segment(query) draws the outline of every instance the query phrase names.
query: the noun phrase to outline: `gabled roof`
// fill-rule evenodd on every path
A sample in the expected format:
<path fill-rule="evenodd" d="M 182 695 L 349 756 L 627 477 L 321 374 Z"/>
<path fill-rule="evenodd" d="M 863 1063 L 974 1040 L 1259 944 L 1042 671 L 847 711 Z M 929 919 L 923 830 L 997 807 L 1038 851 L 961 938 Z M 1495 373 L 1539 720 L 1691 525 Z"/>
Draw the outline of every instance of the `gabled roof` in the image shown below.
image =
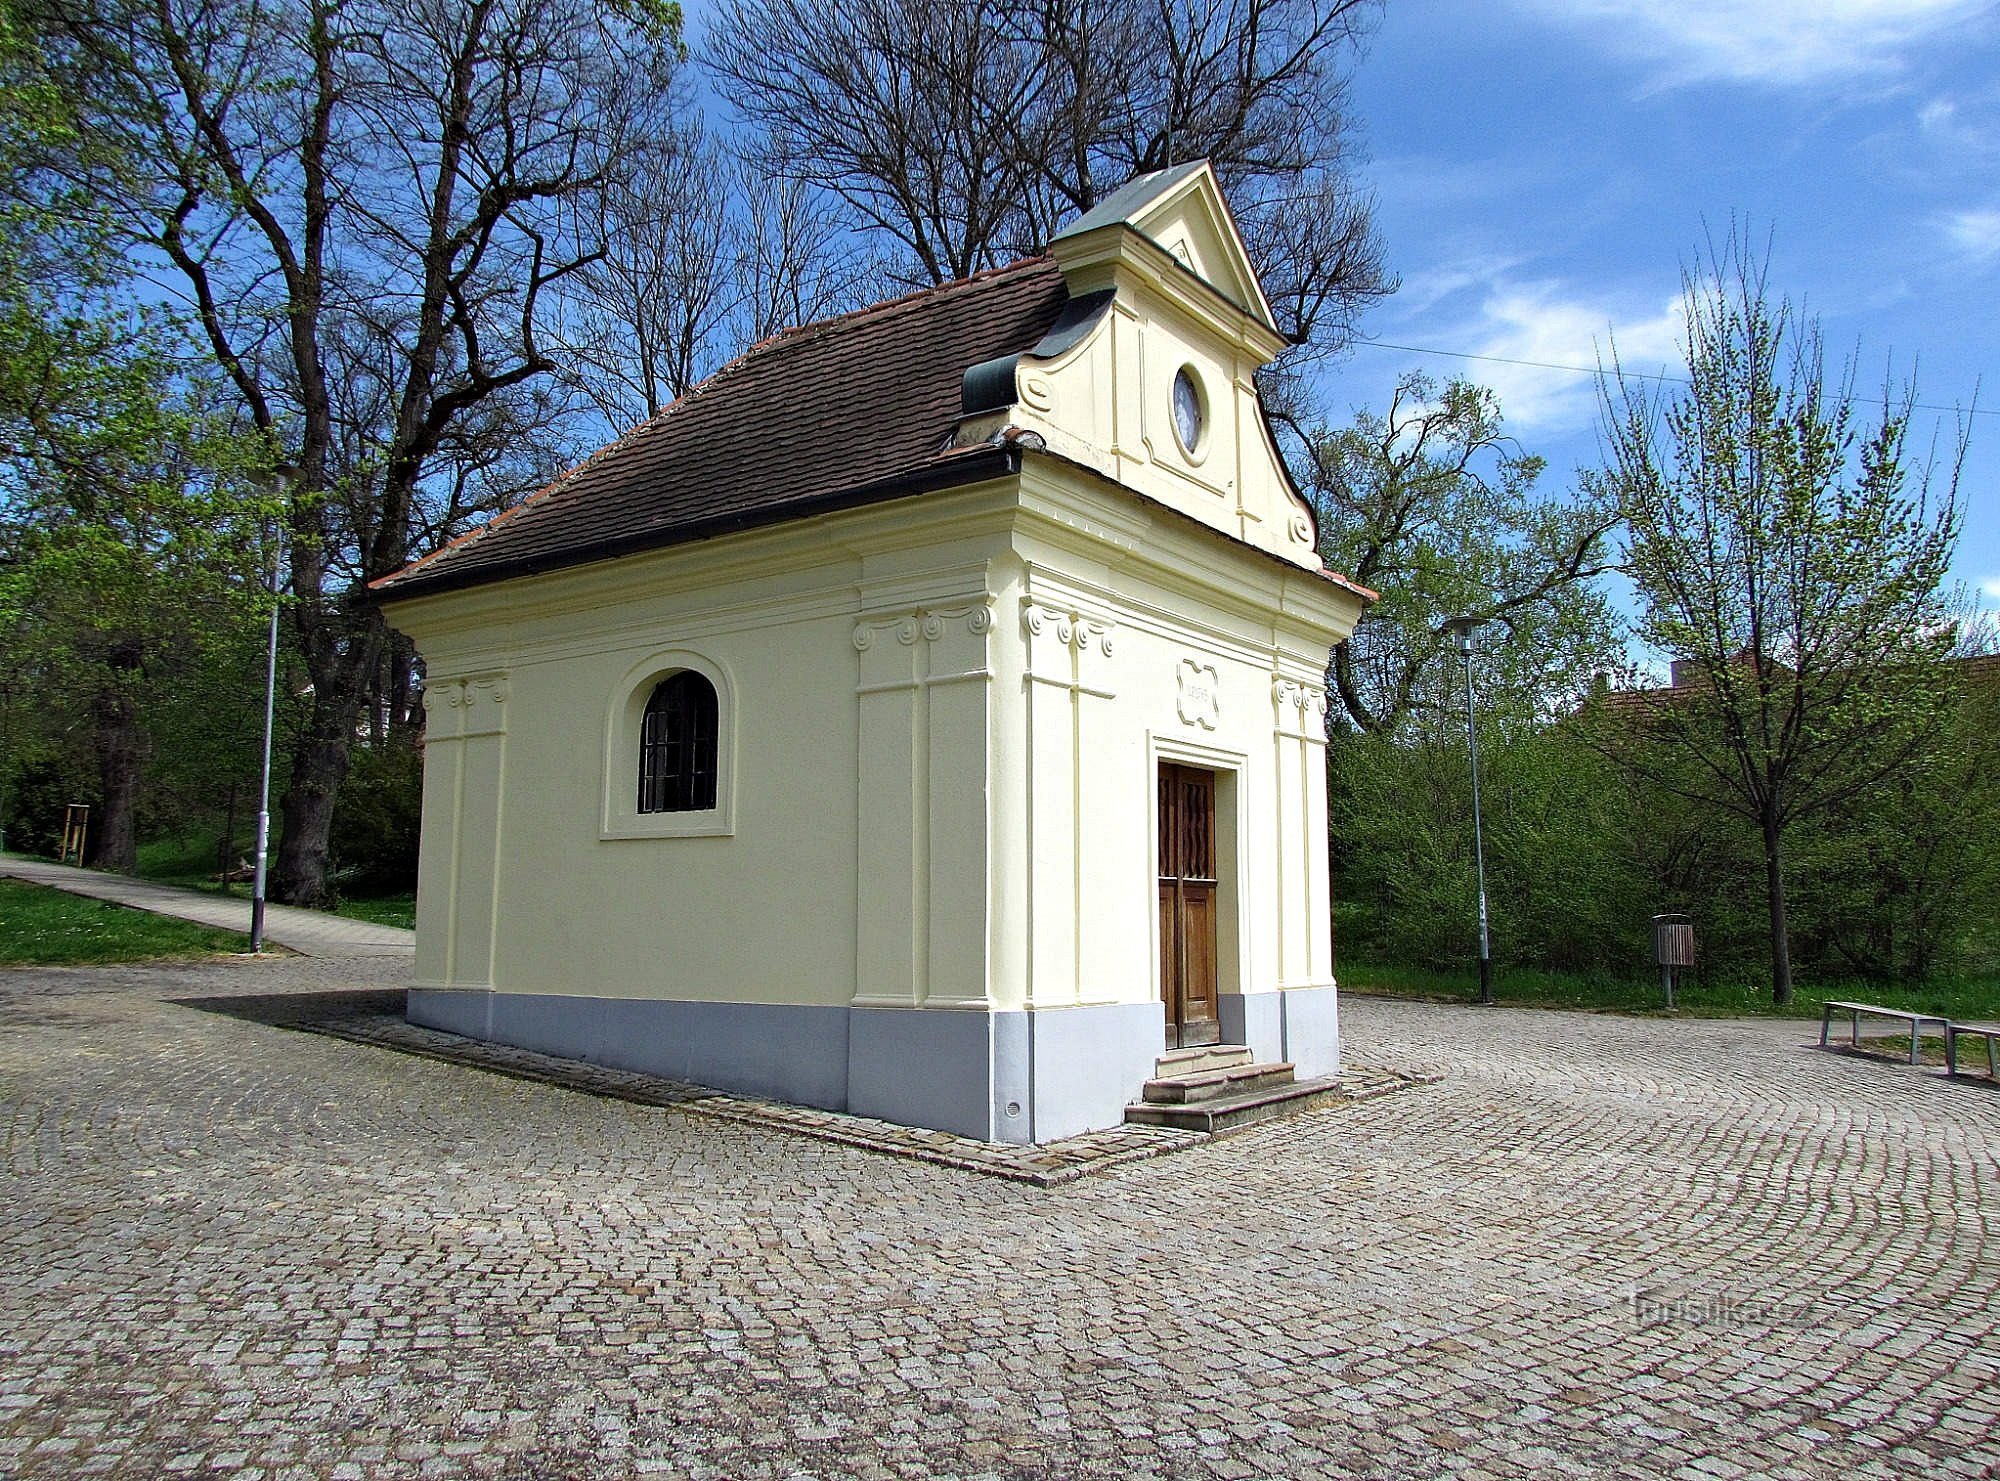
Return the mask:
<path fill-rule="evenodd" d="M 961 413 L 961 385 L 967 368 L 1033 347 L 1054 324 L 1068 298 L 1062 274 L 1048 258 L 1034 258 L 772 337 L 536 495 L 428 557 L 372 584 L 379 595 L 401 597 L 549 570 L 992 476 L 1005 468 L 1000 449 L 948 447 Z"/>
<path fill-rule="evenodd" d="M 1152 205 L 1173 194 L 1177 188 L 1207 168 L 1205 160 L 1195 160 L 1132 178 L 1055 234 L 1050 244 L 1082 235 L 1099 227 L 1142 217 Z"/>
<path fill-rule="evenodd" d="M 1209 161 L 1195 160 L 1133 178 L 1056 234 L 1049 243 L 1050 252 L 1066 271 L 1093 256 L 1090 238 L 1122 225 L 1163 253 L 1191 277 L 1275 334 L 1278 327 L 1247 248 Z"/>

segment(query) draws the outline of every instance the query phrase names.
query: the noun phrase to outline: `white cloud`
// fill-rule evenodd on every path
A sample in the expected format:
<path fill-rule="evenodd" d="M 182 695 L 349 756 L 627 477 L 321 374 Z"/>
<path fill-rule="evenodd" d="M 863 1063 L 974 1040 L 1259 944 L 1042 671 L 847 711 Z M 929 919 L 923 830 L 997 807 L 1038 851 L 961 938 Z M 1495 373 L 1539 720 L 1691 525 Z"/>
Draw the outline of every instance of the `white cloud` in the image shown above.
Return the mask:
<path fill-rule="evenodd" d="M 1977 170 L 2000 155 L 2000 86 L 1990 85 L 1982 90 L 1935 97 L 1917 109 L 1915 116 L 1920 140 L 1930 147 L 1941 163 Z"/>
<path fill-rule="evenodd" d="M 1982 264 L 2000 260 L 2000 208 L 1965 210 L 1949 214 L 1942 219 L 1941 226 L 1947 241 L 1957 253 L 1975 263 Z"/>
<path fill-rule="evenodd" d="M 2000 576 L 1985 579 L 1981 584 L 1981 589 L 1986 596 L 2000 602 Z"/>
<path fill-rule="evenodd" d="M 1683 320 L 1678 298 L 1662 306 L 1620 307 L 1603 298 L 1576 294 L 1558 283 L 1494 284 L 1472 321 L 1435 337 L 1434 342 L 1465 346 L 1480 358 L 1465 366 L 1465 374 L 1495 390 L 1510 429 L 1519 434 L 1555 435 L 1582 430 L 1596 421 L 1599 408 L 1598 366 L 1611 369 L 1614 357 L 1629 373 L 1674 373 L 1681 360 L 1679 342 Z"/>
<path fill-rule="evenodd" d="M 1397 308 L 1407 315 L 1422 314 L 1448 299 L 1470 292 L 1482 292 L 1529 260 L 1525 255 L 1471 255 L 1452 261 L 1427 266 L 1403 277 L 1394 298 Z"/>
<path fill-rule="evenodd" d="M 1988 0 L 1698 0 L 1516 0 L 1553 22 L 1581 22 L 1605 34 L 1619 50 L 1637 55 L 1662 69 L 1663 86 L 1710 79 L 1794 86 L 1897 70 L 1913 46 L 1991 9 Z"/>

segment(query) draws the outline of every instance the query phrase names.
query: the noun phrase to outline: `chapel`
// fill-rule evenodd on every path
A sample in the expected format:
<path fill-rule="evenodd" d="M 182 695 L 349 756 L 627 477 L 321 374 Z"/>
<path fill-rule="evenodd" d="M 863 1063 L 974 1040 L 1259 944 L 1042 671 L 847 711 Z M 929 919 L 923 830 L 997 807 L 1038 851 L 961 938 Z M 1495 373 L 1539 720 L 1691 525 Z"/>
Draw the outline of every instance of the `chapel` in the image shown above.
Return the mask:
<path fill-rule="evenodd" d="M 520 506 L 375 585 L 375 597 L 423 655 L 427 725 L 412 1022 L 743 1093 L 1009 1143 L 1037 1143 L 1146 1116 L 1157 1083 L 1207 1076 L 1205 1096 L 1272 1084 L 1274 1064 L 1307 1081 L 1338 1073 L 1340 1037 L 1329 923 L 1324 671 L 1373 594 L 1322 566 L 1313 511 L 1284 470 L 1254 377 L 1286 347 L 1209 165 L 1196 161 L 1133 180 L 1059 233 L 1040 256 L 774 336 Z"/>

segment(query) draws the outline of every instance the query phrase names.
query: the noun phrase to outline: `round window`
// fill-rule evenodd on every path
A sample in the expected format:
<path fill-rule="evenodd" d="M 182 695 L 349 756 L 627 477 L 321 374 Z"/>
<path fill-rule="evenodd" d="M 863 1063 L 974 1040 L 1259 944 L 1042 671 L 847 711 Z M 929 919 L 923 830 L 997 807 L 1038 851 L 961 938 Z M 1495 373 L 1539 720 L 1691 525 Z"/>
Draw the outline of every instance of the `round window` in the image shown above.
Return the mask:
<path fill-rule="evenodd" d="M 1191 368 L 1184 367 L 1177 373 L 1173 388 L 1173 414 L 1176 433 L 1185 451 L 1192 453 L 1199 443 L 1204 430 L 1205 412 L 1201 391 Z"/>

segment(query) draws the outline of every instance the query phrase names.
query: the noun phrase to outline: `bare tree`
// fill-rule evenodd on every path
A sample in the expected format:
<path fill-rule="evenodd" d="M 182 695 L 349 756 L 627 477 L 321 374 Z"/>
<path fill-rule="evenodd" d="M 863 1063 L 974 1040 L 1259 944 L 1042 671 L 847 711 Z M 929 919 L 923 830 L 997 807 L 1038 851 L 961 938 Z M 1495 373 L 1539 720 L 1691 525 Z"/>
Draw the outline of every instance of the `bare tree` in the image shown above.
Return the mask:
<path fill-rule="evenodd" d="M 731 98 L 770 134 L 773 151 L 801 178 L 847 205 L 855 226 L 883 231 L 900 243 L 914 278 L 935 282 L 961 277 L 991 263 L 995 245 L 1017 213 L 1035 166 L 1017 148 L 1018 119 L 1032 107 L 1041 80 L 1037 48 L 1012 26 L 1013 9 L 994 0 L 870 0 L 834 7 L 811 0 L 730 0 L 709 41 L 712 60 Z"/>
<path fill-rule="evenodd" d="M 727 160 L 719 146 L 696 127 L 672 130 L 637 144 L 613 183 L 593 203 L 602 254 L 577 272 L 564 293 L 560 322 L 568 373 L 610 424 L 620 430 L 657 413 L 713 368 L 722 350 L 722 325 L 733 305 L 727 242 L 731 229 Z"/>
<path fill-rule="evenodd" d="M 48 26 L 72 82 L 94 100 L 87 123 L 128 166 L 88 181 L 111 202 L 129 239 L 161 265 L 159 283 L 188 306 L 200 347 L 268 448 L 272 477 L 287 491 L 287 552 L 295 639 L 312 683 L 310 714 L 295 743 L 274 884 L 279 897 L 312 905 L 330 899 L 327 845 L 335 798 L 387 637 L 364 584 L 403 565 L 438 514 L 463 510 L 430 490 L 481 413 L 551 376 L 556 366 L 541 330 L 551 294 L 602 255 L 597 204 L 632 145 L 656 123 L 677 53 L 678 7 L 649 0 L 54 0 Z"/>
<path fill-rule="evenodd" d="M 1131 176 L 1199 157 L 1214 162 L 1262 270 L 1276 285 L 1282 327 L 1300 339 L 1344 335 L 1354 309 L 1390 289 L 1372 224 L 1372 201 L 1350 183 L 1345 73 L 1376 7 L 1374 0 L 1037 0 L 1027 7 L 984 0 L 865 0 L 835 8 L 798 0 L 728 0 L 709 38 L 709 56 L 728 95 L 768 136 L 801 179 L 841 202 L 853 227 L 883 230 L 902 248 L 901 274 L 912 281 L 948 281 L 1039 247 L 1058 225 Z"/>
<path fill-rule="evenodd" d="M 779 162 L 740 157 L 735 170 L 740 207 L 730 250 L 736 294 L 735 322 L 739 344 L 756 343 L 788 327 L 809 323 L 873 298 L 883 276 L 879 263 L 849 239 L 829 199 Z"/>

